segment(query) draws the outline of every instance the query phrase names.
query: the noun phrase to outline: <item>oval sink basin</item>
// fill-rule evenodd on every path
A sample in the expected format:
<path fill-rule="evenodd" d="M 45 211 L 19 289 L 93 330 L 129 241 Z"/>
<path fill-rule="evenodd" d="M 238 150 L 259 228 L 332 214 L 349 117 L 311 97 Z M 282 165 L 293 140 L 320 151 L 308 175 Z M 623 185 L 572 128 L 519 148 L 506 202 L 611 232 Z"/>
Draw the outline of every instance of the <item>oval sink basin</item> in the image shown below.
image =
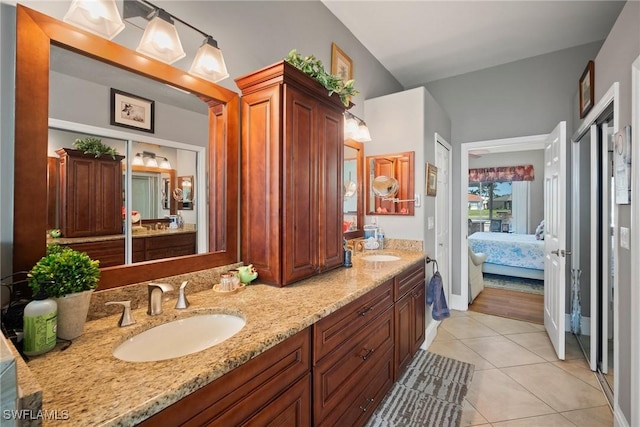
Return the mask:
<path fill-rule="evenodd" d="M 395 261 L 400 260 L 400 257 L 394 255 L 384 254 L 374 254 L 370 255 L 366 255 L 362 257 L 363 260 L 368 261 Z"/>
<path fill-rule="evenodd" d="M 131 362 L 140 362 L 157 361 L 175 358 L 198 352 L 222 342 L 239 332 L 246 324 L 245 320 L 238 316 L 226 314 L 203 314 L 172 321 L 155 327 L 135 335 L 115 348 L 113 355 L 119 359 Z"/>

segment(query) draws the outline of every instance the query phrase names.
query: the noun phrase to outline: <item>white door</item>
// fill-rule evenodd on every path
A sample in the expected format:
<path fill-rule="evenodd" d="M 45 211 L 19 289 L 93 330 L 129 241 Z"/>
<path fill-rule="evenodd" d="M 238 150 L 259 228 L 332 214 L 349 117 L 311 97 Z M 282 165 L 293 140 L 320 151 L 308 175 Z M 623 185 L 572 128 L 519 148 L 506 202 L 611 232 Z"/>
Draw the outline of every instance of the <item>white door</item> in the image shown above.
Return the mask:
<path fill-rule="evenodd" d="M 451 204 L 450 193 L 450 145 L 436 134 L 436 167 L 438 168 L 437 177 L 436 216 L 436 259 L 438 262 L 438 267 L 443 279 L 443 285 L 447 301 L 450 301 L 451 284 L 450 265 L 449 261 L 450 257 L 450 220 L 451 216 L 450 209 Z"/>
<path fill-rule="evenodd" d="M 565 268 L 566 260 L 565 256 L 566 236 L 566 122 L 560 122 L 556 128 L 549 134 L 545 143 L 545 163 L 544 180 L 545 214 L 544 239 L 545 245 L 544 280 L 545 284 L 544 301 L 544 321 L 545 327 L 559 359 L 565 360 Z"/>

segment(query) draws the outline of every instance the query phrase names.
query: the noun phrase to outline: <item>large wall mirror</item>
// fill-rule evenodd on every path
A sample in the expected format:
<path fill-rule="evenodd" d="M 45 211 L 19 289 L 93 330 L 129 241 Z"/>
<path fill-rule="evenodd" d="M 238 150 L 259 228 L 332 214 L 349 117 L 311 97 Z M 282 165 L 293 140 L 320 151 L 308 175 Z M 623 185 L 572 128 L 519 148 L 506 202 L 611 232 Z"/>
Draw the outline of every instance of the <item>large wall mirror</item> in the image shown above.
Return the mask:
<path fill-rule="evenodd" d="M 364 236 L 364 147 L 363 143 L 349 139 L 344 142 L 343 192 L 344 197 L 343 208 L 344 215 L 343 222 L 343 230 L 345 238 L 349 239 Z"/>
<path fill-rule="evenodd" d="M 147 58 L 127 48 L 82 31 L 31 9 L 17 5 L 16 75 L 14 254 L 14 271 L 29 270 L 45 252 L 49 229 L 58 228 L 60 211 L 56 185 L 59 161 L 52 152 L 61 147 L 72 148 L 75 137 L 94 136 L 115 147 L 122 157 L 118 166 L 119 196 L 105 191 L 113 202 L 109 206 L 125 217 L 118 219 L 126 255 L 122 263 L 104 258 L 99 290 L 238 262 L 238 204 L 238 94 L 168 65 Z M 153 133 L 113 126 L 110 122 L 110 89 L 114 87 L 156 101 L 156 125 Z M 184 230 L 194 235 L 180 252 L 169 251 L 140 254 L 140 237 L 174 230 L 179 212 Z M 184 182 L 178 182 L 179 175 L 192 185 L 188 200 L 174 198 L 175 190 L 181 188 L 184 195 Z M 138 164 L 133 161 L 138 157 L 154 157 L 157 164 Z M 82 219 L 88 210 L 75 209 L 68 213 Z M 100 238 L 85 243 L 101 248 Z M 113 69 L 120 73 L 114 80 Z"/>
<path fill-rule="evenodd" d="M 367 215 L 414 215 L 414 151 L 371 156 L 366 156 L 367 178 Z"/>

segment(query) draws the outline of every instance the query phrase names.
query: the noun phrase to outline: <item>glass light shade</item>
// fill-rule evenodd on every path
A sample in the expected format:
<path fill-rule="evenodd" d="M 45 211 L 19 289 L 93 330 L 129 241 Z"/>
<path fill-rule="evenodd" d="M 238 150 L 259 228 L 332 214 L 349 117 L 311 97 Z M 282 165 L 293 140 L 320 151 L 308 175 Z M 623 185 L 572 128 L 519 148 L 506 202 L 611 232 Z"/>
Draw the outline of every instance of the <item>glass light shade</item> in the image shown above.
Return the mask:
<path fill-rule="evenodd" d="M 363 123 L 361 123 L 358 127 L 356 134 L 353 139 L 360 142 L 368 142 L 372 140 L 367 126 Z"/>
<path fill-rule="evenodd" d="M 171 169 L 171 165 L 167 158 L 165 156 L 161 162 L 159 166 L 160 168 L 165 169 Z"/>
<path fill-rule="evenodd" d="M 159 9 L 155 17 L 148 23 L 141 40 L 136 50 L 138 52 L 168 64 L 171 64 L 186 56 L 182 46 L 180 40 L 177 30 L 173 23 L 173 21 L 166 11 Z"/>
<path fill-rule="evenodd" d="M 136 154 L 132 162 L 132 165 L 140 166 L 144 166 L 144 161 L 141 155 L 139 154 L 140 153 Z"/>
<path fill-rule="evenodd" d="M 355 139 L 354 137 L 356 134 L 358 130 L 358 122 L 352 117 L 350 117 L 345 120 L 344 127 L 344 139 Z"/>
<path fill-rule="evenodd" d="M 146 166 L 149 167 L 158 167 L 158 164 L 155 157 L 148 157 L 145 163 Z"/>
<path fill-rule="evenodd" d="M 125 25 L 122 20 L 114 0 L 73 0 L 69 9 L 63 18 L 63 21 L 85 30 L 101 37 L 111 40 L 124 29 Z"/>
<path fill-rule="evenodd" d="M 229 77 L 224 59 L 221 51 L 217 46 L 217 42 L 209 36 L 208 36 L 197 52 L 195 58 L 189 71 L 189 73 L 215 83 Z"/>

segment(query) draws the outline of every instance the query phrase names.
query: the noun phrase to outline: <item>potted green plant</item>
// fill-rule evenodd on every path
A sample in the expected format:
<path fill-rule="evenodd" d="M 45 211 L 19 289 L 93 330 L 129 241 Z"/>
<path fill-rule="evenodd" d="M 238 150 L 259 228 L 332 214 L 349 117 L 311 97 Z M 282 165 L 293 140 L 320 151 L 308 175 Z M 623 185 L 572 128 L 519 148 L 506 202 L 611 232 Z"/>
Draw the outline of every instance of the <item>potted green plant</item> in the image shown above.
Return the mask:
<path fill-rule="evenodd" d="M 91 259 L 86 253 L 77 251 L 68 247 L 53 244 L 48 245 L 46 255 L 38 261 L 28 274 L 28 282 L 34 294 L 39 290 L 41 282 L 48 282 L 44 287 L 47 296 L 53 298 L 58 306 L 57 337 L 68 340 L 74 339 L 82 335 L 92 293 L 96 287 L 100 276 L 99 261 Z"/>

